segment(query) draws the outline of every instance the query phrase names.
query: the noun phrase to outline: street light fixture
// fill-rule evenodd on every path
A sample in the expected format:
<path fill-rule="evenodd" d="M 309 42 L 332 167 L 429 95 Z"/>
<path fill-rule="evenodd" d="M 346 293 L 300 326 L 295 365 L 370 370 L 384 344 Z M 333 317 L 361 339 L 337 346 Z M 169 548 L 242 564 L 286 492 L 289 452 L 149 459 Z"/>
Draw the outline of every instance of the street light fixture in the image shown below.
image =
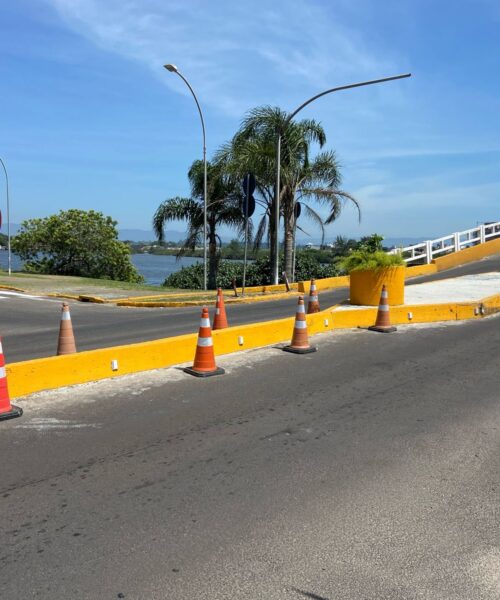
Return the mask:
<path fill-rule="evenodd" d="M 276 180 L 274 193 L 275 217 L 274 263 L 272 270 L 274 279 L 273 283 L 277 285 L 279 281 L 279 226 L 280 208 L 279 203 L 280 181 L 281 140 L 282 136 L 291 120 L 296 116 L 299 111 L 315 100 L 327 94 L 343 90 L 381 83 L 400 79 L 410 77 L 412 73 L 405 74 L 367 81 L 342 86 L 329 89 L 318 94 L 312 97 L 299 106 L 296 110 L 289 114 L 284 124 L 283 129 L 277 132 L 276 149 Z"/>
<path fill-rule="evenodd" d="M 5 174 L 6 184 L 6 190 L 7 212 L 8 236 L 8 275 L 11 276 L 11 243 L 10 220 L 10 213 L 9 190 L 9 184 L 7 170 L 4 161 L 0 157 L 0 162 L 2 165 Z"/>
<path fill-rule="evenodd" d="M 176 73 L 185 83 L 189 89 L 194 99 L 200 116 L 203 136 L 203 153 L 204 175 L 203 191 L 204 197 L 204 223 L 203 227 L 204 237 L 204 244 L 203 248 L 204 254 L 204 268 L 203 289 L 207 291 L 207 172 L 206 149 L 206 136 L 204 119 L 199 102 L 193 89 L 187 79 L 182 74 L 174 64 L 165 64 L 164 68 L 172 73 Z"/>

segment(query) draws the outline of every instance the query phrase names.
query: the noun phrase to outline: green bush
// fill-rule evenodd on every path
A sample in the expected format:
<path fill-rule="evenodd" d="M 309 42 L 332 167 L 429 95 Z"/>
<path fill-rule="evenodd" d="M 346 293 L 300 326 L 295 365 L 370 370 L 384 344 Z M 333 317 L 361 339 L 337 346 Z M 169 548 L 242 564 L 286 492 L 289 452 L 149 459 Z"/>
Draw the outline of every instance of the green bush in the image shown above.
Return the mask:
<path fill-rule="evenodd" d="M 340 261 L 341 268 L 347 273 L 358 270 L 374 270 L 394 266 L 404 266 L 405 264 L 401 253 L 393 254 L 388 254 L 380 250 L 374 252 L 372 251 L 360 249 L 352 252 L 346 257 Z"/>
<path fill-rule="evenodd" d="M 70 209 L 45 218 L 30 219 L 21 223 L 21 228 L 12 241 L 12 249 L 24 262 L 24 271 L 32 273 L 66 275 L 140 283 L 144 281 L 131 262 L 129 247 L 118 240 L 117 222 L 99 212 Z"/>
<path fill-rule="evenodd" d="M 340 272 L 337 264 L 322 265 L 314 254 L 306 250 L 297 252 L 296 263 L 296 281 L 337 276 Z M 201 289 L 203 284 L 203 264 L 199 263 L 184 268 L 170 275 L 164 282 L 163 286 L 185 289 Z M 233 277 L 236 281 L 236 285 L 241 288 L 243 281 L 243 263 L 220 260 L 218 266 L 216 280 L 217 286 L 226 289 L 231 288 Z M 271 268 L 267 256 L 247 265 L 246 278 L 246 287 L 265 285 L 269 285 L 272 279 Z M 282 270 L 282 257 L 280 257 L 280 275 Z"/>

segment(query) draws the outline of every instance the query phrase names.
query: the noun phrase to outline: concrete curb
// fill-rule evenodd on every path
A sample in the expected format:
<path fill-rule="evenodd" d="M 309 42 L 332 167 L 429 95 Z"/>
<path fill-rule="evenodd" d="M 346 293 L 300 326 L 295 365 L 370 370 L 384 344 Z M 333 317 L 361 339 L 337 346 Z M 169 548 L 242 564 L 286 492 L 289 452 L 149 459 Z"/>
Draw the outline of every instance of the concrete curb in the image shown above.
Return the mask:
<path fill-rule="evenodd" d="M 11 397 L 16 398 L 44 390 L 79 384 L 144 371 L 168 367 L 192 360 L 197 342 L 197 333 L 139 343 L 95 350 L 68 355 L 37 359 L 7 365 L 8 383 Z M 294 326 L 294 316 L 283 319 L 229 328 L 212 332 L 216 354 L 221 355 L 271 345 L 289 340 Z M 485 315 L 500 311 L 500 293 L 477 302 L 398 306 L 391 308 L 391 322 L 396 325 L 402 324 L 471 319 L 480 319 Z M 375 322 L 377 307 L 354 310 L 339 310 L 338 305 L 307 316 L 309 335 L 335 330 L 369 326 Z M 117 370 L 113 370 L 113 362 L 117 361 Z"/>

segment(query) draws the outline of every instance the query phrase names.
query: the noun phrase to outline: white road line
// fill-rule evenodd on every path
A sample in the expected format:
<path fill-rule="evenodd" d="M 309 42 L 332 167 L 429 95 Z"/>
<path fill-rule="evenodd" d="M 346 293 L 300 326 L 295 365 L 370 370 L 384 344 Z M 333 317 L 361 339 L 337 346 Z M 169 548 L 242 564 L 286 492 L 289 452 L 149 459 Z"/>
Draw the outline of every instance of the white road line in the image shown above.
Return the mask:
<path fill-rule="evenodd" d="M 61 299 L 52 299 L 40 296 L 35 296 L 24 293 L 14 292 L 10 291 L 0 290 L 0 299 L 8 299 L 8 297 L 16 297 L 33 300 L 61 303 Z"/>

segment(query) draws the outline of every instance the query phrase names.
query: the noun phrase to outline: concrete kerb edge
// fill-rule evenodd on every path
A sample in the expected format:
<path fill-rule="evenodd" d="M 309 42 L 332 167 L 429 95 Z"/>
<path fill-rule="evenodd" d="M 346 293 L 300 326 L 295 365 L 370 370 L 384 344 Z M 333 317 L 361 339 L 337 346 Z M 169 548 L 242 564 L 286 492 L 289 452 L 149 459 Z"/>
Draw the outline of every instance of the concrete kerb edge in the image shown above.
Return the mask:
<path fill-rule="evenodd" d="M 152 341 L 88 351 L 68 355 L 37 359 L 7 365 L 8 382 L 11 398 L 17 398 L 41 391 L 106 379 L 139 372 L 169 367 L 193 360 L 198 335 L 194 333 Z M 227 328 L 212 332 L 217 356 L 287 342 L 291 338 L 295 317 Z M 480 311 L 482 306 L 493 312 L 500 312 L 500 294 L 476 302 L 397 306 L 391 308 L 391 323 L 395 325 L 455 320 L 479 319 L 491 312 Z M 339 304 L 317 313 L 307 315 L 308 333 L 312 335 L 337 329 L 350 329 L 372 325 L 375 321 L 377 308 L 373 307 L 350 311 L 338 311 Z M 118 371 L 112 371 L 112 361 L 118 361 Z"/>

